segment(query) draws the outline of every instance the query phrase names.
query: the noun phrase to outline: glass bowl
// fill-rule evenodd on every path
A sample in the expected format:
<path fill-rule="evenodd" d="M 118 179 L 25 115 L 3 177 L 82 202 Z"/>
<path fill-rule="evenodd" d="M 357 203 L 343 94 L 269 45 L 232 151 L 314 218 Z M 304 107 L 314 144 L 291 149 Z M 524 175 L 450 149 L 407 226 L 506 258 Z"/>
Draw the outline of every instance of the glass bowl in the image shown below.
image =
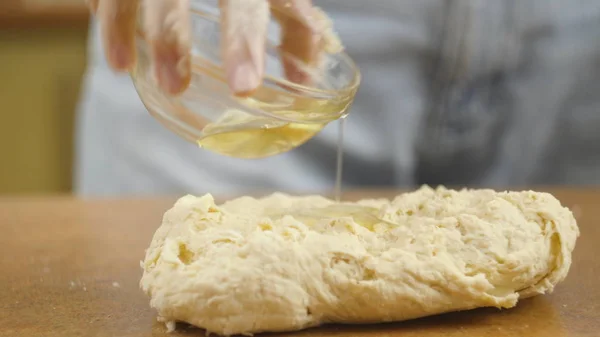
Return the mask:
<path fill-rule="evenodd" d="M 131 74 L 136 89 L 148 112 L 168 128 L 189 141 L 197 143 L 201 147 L 224 155 L 241 158 L 262 158 L 285 152 L 297 147 L 309 140 L 330 122 L 345 117 L 360 83 L 360 74 L 352 59 L 343 52 L 335 54 L 324 54 L 318 65 L 310 66 L 280 50 L 274 38 L 267 39 L 265 75 L 262 85 L 248 97 L 234 97 L 227 85 L 221 57 L 220 39 L 221 35 L 217 1 L 192 1 L 191 17 L 192 33 L 192 76 L 189 88 L 180 95 L 170 95 L 161 90 L 155 82 L 151 65 L 149 44 L 144 37 L 143 29 L 138 30 L 136 44 L 138 60 Z M 283 60 L 295 63 L 308 73 L 311 85 L 296 84 L 284 78 Z"/>

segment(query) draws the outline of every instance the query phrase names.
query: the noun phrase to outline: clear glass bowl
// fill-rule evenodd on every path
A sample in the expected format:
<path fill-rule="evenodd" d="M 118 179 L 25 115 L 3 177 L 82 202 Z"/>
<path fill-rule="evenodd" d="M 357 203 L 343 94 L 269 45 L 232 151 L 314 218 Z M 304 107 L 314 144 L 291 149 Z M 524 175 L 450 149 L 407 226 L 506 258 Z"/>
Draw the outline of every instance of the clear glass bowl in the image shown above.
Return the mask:
<path fill-rule="evenodd" d="M 360 83 L 360 73 L 352 60 L 345 53 L 324 54 L 319 65 L 309 66 L 279 49 L 276 40 L 268 39 L 266 51 L 265 77 L 262 84 L 251 96 L 242 98 L 232 95 L 226 83 L 220 51 L 220 29 L 217 0 L 192 1 L 191 17 L 192 31 L 192 78 L 189 88 L 180 95 L 172 96 L 162 91 L 155 82 L 151 66 L 149 46 L 141 29 L 136 40 L 138 61 L 131 75 L 138 94 L 151 115 L 173 131 L 189 141 L 197 143 L 204 148 L 225 155 L 242 158 L 261 158 L 285 152 L 299 146 L 314 136 L 329 122 L 345 117 Z M 311 85 L 301 85 L 284 79 L 283 60 L 296 63 L 309 74 Z"/>

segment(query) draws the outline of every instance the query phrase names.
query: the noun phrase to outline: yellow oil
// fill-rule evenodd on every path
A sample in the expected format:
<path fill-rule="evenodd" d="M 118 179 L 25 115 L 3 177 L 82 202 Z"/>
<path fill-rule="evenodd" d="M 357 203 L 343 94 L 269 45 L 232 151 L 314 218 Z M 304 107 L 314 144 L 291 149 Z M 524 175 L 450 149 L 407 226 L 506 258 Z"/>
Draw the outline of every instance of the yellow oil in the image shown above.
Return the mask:
<path fill-rule="evenodd" d="M 383 219 L 379 215 L 379 210 L 375 208 L 365 206 L 348 204 L 334 204 L 329 206 L 318 208 L 297 209 L 293 210 L 288 209 L 282 212 L 269 214 L 267 214 L 273 218 L 280 218 L 289 215 L 309 226 L 314 226 L 317 222 L 326 221 L 331 219 L 348 217 L 353 219 L 355 223 L 371 231 L 374 231 L 377 224 L 386 224 L 389 226 L 394 226 L 396 225 Z"/>
<path fill-rule="evenodd" d="M 343 167 L 343 152 L 344 134 L 345 118 L 339 119 L 338 130 L 337 150 L 336 167 L 336 171 L 334 187 L 334 197 L 337 202 L 341 201 L 342 193 Z"/>
<path fill-rule="evenodd" d="M 225 155 L 238 158 L 253 159 L 266 157 L 282 153 L 288 151 L 301 145 L 310 139 L 324 127 L 324 124 L 312 124 L 289 123 L 272 127 L 266 126 L 259 128 L 235 130 L 212 134 L 198 140 L 198 145 L 202 148 Z"/>

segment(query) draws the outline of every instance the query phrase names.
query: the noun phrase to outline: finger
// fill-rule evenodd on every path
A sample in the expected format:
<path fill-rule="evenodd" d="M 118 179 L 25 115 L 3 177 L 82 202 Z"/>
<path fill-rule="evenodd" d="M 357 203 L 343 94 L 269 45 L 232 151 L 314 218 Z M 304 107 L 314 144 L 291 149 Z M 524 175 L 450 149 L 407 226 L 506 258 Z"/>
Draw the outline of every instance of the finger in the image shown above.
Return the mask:
<path fill-rule="evenodd" d="M 101 28 L 106 56 L 109 63 L 114 69 L 122 71 L 130 70 L 135 62 L 135 43 L 134 45 L 136 22 L 136 16 L 138 5 L 138 0 L 103 0 L 98 3 L 97 11 Z"/>
<path fill-rule="evenodd" d="M 87 0 L 88 6 L 93 14 L 96 14 L 98 7 L 99 0 Z"/>
<path fill-rule="evenodd" d="M 220 0 L 222 41 L 224 64 L 228 83 L 232 91 L 239 96 L 245 96 L 251 94 L 262 82 L 265 65 L 265 47 L 267 31 L 269 20 L 269 6 L 265 0 Z"/>
<path fill-rule="evenodd" d="M 146 36 L 151 46 L 154 73 L 160 87 L 170 94 L 178 94 L 185 90 L 189 85 L 191 78 L 191 59 L 190 55 L 191 45 L 189 6 L 189 0 L 145 0 L 144 7 L 144 17 Z"/>
<path fill-rule="evenodd" d="M 283 52 L 289 54 L 295 58 L 283 57 L 282 60 L 286 77 L 290 81 L 301 84 L 306 84 L 309 79 L 309 74 L 303 70 L 298 61 L 311 65 L 315 63 L 320 52 L 322 39 L 316 26 L 313 20 L 313 9 L 311 0 L 270 0 L 273 15 L 279 23 L 281 30 L 281 42 L 280 47 Z"/>
<path fill-rule="evenodd" d="M 332 52 L 338 52 L 341 44 L 333 32 L 331 22 L 320 9 L 313 6 L 311 0 L 269 0 L 274 16 L 281 26 L 281 50 L 294 58 L 284 58 L 282 60 L 286 76 L 292 82 L 303 84 L 309 84 L 311 77 L 311 72 L 305 65 L 313 66 L 318 63 L 321 53 L 325 50 Z"/>

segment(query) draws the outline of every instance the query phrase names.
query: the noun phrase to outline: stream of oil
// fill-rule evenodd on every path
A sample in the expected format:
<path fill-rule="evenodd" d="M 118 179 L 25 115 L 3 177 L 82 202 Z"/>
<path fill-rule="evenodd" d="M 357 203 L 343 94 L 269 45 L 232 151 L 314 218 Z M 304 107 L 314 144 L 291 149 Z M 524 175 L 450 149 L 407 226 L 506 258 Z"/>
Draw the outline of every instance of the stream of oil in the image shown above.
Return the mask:
<path fill-rule="evenodd" d="M 345 117 L 338 120 L 338 133 L 337 148 L 336 171 L 334 187 L 334 198 L 338 203 L 341 199 L 342 190 L 343 172 L 343 152 L 345 119 Z"/>
<path fill-rule="evenodd" d="M 382 223 L 392 227 L 396 224 L 380 218 L 378 208 L 348 204 L 334 204 L 325 207 L 321 207 L 291 210 L 287 209 L 282 212 L 279 210 L 271 215 L 273 217 L 282 217 L 290 215 L 301 220 L 309 226 L 324 219 L 342 217 L 352 217 L 356 223 L 372 231 L 374 230 L 374 225 Z M 334 189 L 334 198 L 338 203 L 341 199 L 342 195 L 344 139 L 345 117 L 338 120 L 338 130 L 337 149 L 335 178 Z"/>

